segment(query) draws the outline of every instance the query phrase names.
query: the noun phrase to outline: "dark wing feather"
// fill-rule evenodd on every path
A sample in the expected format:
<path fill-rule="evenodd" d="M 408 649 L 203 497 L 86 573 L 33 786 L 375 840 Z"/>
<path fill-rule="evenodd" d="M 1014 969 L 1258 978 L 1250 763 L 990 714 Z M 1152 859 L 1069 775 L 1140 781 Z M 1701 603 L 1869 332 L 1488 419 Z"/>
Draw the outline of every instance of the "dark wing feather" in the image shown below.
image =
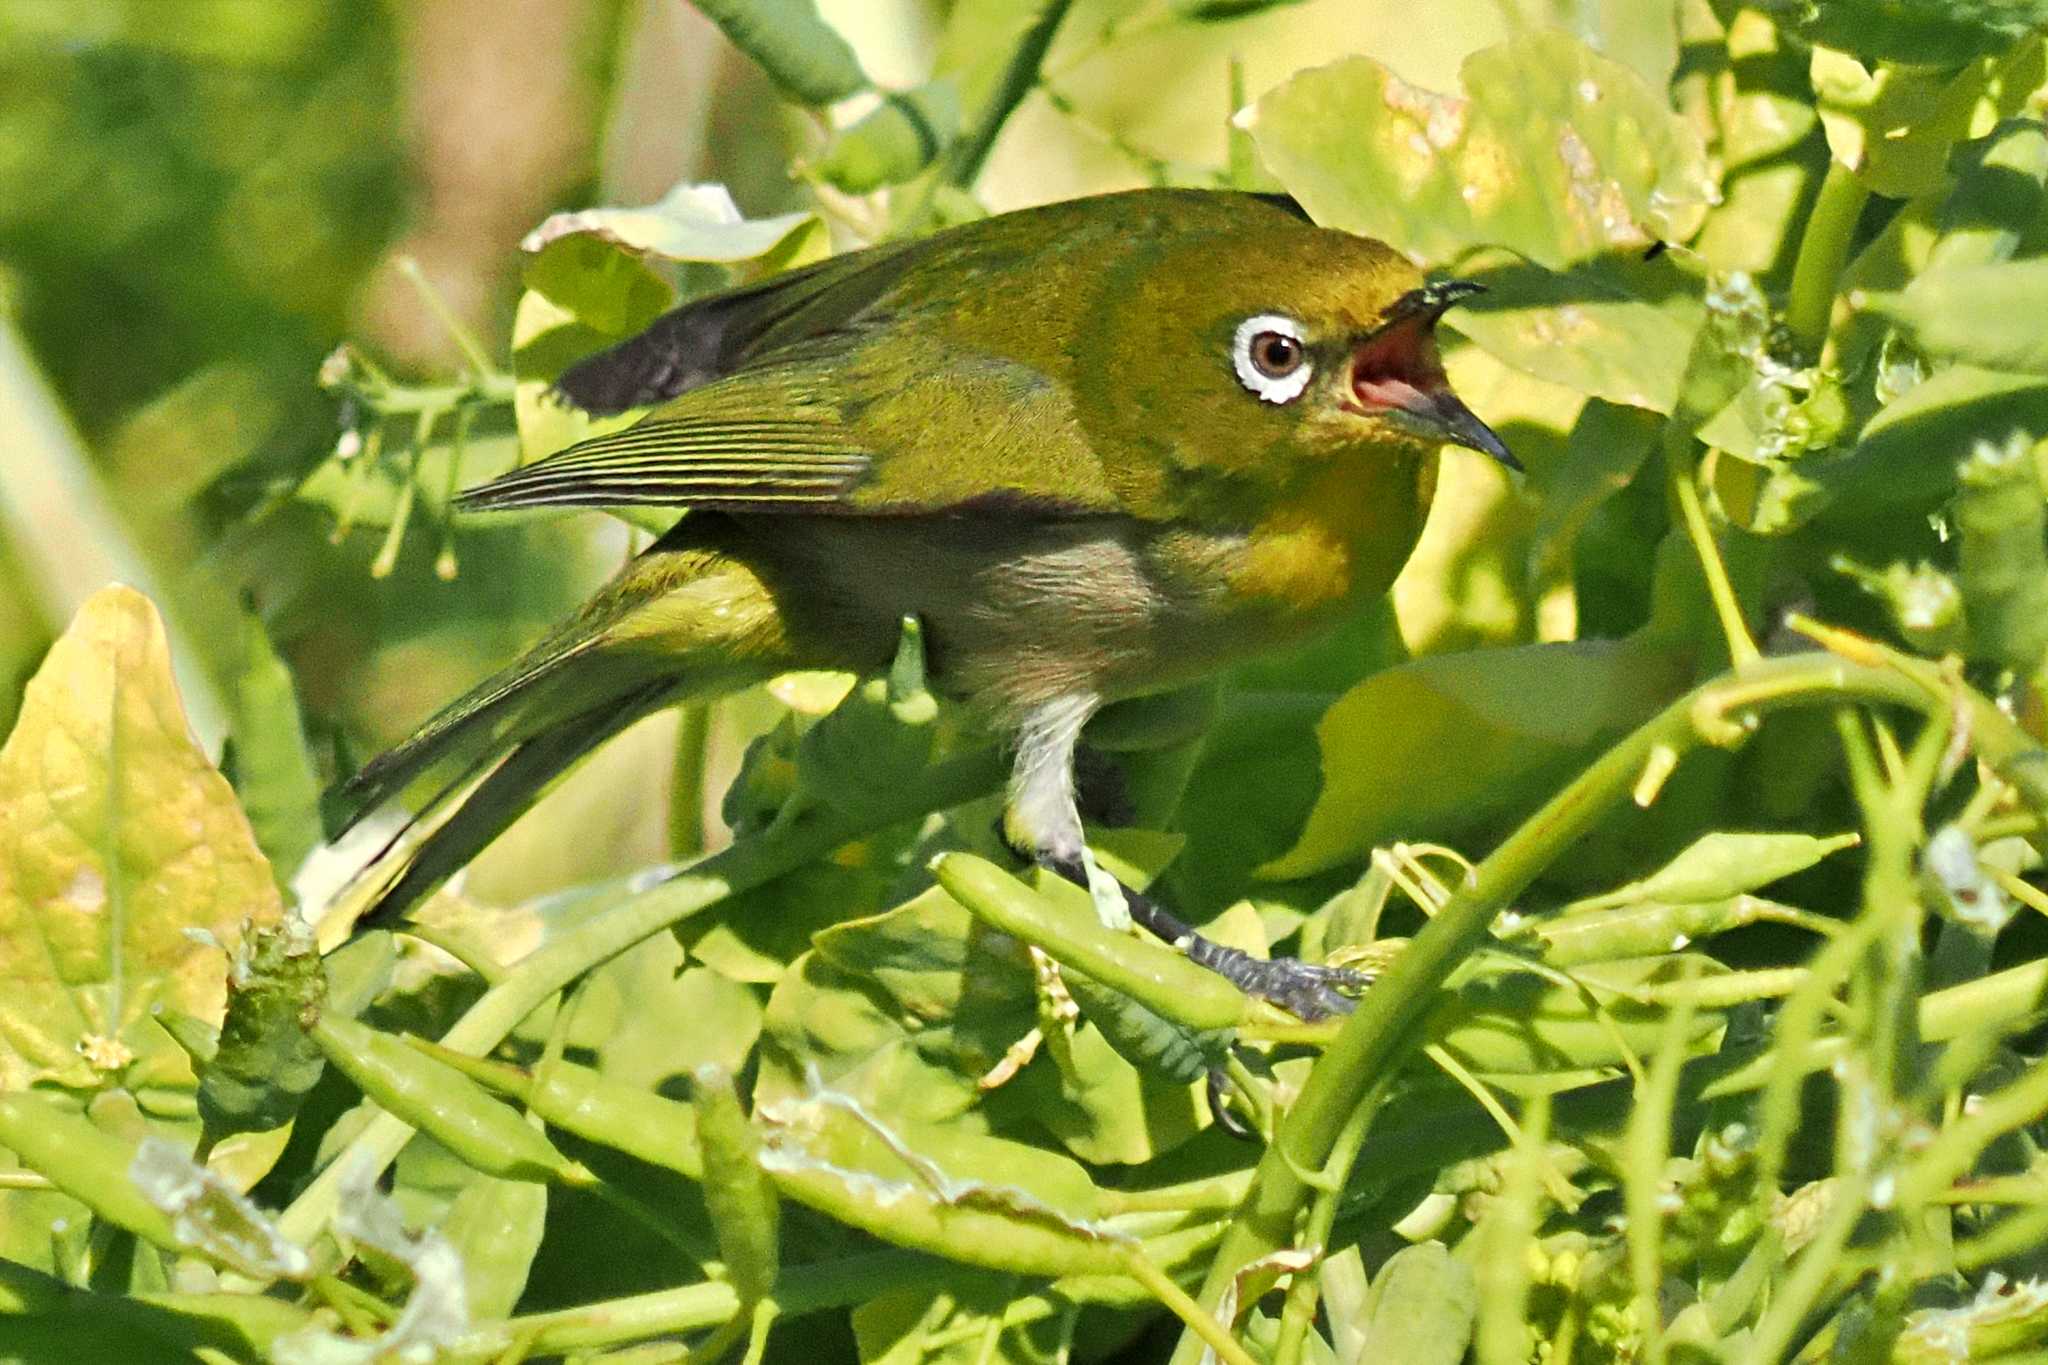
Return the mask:
<path fill-rule="evenodd" d="M 663 315 L 637 335 L 569 366 L 553 386 L 559 396 L 594 415 L 610 415 L 663 402 L 732 373 L 759 353 L 842 327 L 894 285 L 911 259 L 903 242 L 845 254 L 755 283 L 690 301 Z"/>

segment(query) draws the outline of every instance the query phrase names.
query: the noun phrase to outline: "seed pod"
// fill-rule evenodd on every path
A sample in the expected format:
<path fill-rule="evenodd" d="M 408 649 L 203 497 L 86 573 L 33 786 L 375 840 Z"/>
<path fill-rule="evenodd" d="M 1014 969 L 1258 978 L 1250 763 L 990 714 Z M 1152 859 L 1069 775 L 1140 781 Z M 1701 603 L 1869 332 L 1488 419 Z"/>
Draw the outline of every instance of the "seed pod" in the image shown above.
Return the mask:
<path fill-rule="evenodd" d="M 1077 893 L 1068 904 L 1035 892 L 988 861 L 956 851 L 940 855 L 931 865 L 939 884 L 975 916 L 1003 932 L 1039 948 L 1105 986 L 1127 993 L 1157 1014 L 1189 1028 L 1205 1031 L 1234 1028 L 1249 1009 L 1245 996 L 1232 984 L 1172 950 L 1105 928 Z"/>
<path fill-rule="evenodd" d="M 909 180 L 935 161 L 957 133 L 960 116 L 957 93 L 951 81 L 941 79 L 910 91 L 885 93 L 879 106 L 860 120 L 837 133 L 816 166 L 818 175 L 847 194 L 862 194 Z"/>
<path fill-rule="evenodd" d="M 779 1269 L 779 1203 L 776 1191 L 760 1163 L 760 1144 L 734 1093 L 730 1074 L 714 1063 L 705 1063 L 693 1072 L 692 1100 L 704 1158 L 703 1192 L 730 1280 L 744 1303 L 757 1303 L 772 1291 Z"/>
<path fill-rule="evenodd" d="M 97 1216 L 171 1252 L 181 1254 L 186 1250 L 175 1234 L 169 1215 L 152 1203 L 129 1177 L 136 1146 L 97 1127 L 77 1109 L 44 1092 L 23 1091 L 0 1094 L 0 1145 L 12 1150 L 24 1165 L 47 1178 L 62 1191 L 88 1206 Z"/>
<path fill-rule="evenodd" d="M 697 1140 L 697 1117 L 691 1106 L 610 1078 L 591 1068 L 560 1059 L 553 1060 L 537 1075 L 504 1063 L 466 1056 L 418 1038 L 407 1038 L 408 1044 L 443 1062 L 498 1093 L 515 1098 L 556 1128 L 700 1181 L 704 1177 L 703 1159 Z"/>
<path fill-rule="evenodd" d="M 852 48 L 819 14 L 814 0 L 695 0 L 696 7 L 717 25 L 733 44 L 759 65 L 780 91 L 793 101 L 813 107 L 828 105 L 866 89 L 869 83 Z"/>
<path fill-rule="evenodd" d="M 508 1179 L 589 1183 L 589 1175 L 558 1151 L 547 1138 L 507 1106 L 485 1093 L 461 1072 L 394 1037 L 343 1017 L 324 1015 L 311 1032 L 326 1057 L 378 1105 L 438 1141 L 465 1162 L 483 1173 Z"/>
<path fill-rule="evenodd" d="M 822 1090 L 808 1096 L 784 1098 L 756 1111 L 763 1147 L 760 1160 L 782 1194 L 888 1241 L 970 1264 L 1031 1275 L 1118 1274 L 1128 1265 L 1130 1242 L 1104 1223 L 1101 1195 L 1078 1162 L 1043 1149 L 941 1125 L 918 1124 L 870 1115 L 850 1096 Z"/>

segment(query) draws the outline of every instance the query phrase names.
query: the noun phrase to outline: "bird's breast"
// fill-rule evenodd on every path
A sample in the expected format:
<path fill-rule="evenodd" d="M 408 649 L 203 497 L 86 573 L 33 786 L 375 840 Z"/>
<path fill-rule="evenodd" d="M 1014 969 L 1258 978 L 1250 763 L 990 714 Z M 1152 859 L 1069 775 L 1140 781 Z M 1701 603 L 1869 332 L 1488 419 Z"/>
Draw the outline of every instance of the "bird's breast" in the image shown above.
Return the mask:
<path fill-rule="evenodd" d="M 1232 597 L 1256 611 L 1270 614 L 1278 626 L 1313 629 L 1378 597 L 1391 585 L 1418 539 L 1434 491 L 1437 457 L 1433 455 L 1379 454 L 1356 461 L 1336 461 L 1273 506 L 1244 536 L 1228 567 Z"/>

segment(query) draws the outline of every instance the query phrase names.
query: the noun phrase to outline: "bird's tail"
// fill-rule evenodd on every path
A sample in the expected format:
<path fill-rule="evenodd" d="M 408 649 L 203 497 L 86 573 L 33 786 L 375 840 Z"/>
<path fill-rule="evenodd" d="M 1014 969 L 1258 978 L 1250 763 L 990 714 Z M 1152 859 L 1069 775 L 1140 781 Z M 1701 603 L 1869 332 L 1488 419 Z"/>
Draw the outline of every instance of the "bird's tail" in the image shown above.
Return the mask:
<path fill-rule="evenodd" d="M 730 690 L 791 667 L 774 598 L 751 569 L 720 551 L 696 543 L 679 527 L 630 564 L 590 605 L 515 661 L 444 708 L 409 738 L 368 763 L 342 789 L 350 827 L 372 812 L 401 800 L 413 811 L 402 827 L 337 895 L 321 915 L 323 925 L 372 925 L 401 915 L 482 851 L 579 760 L 636 721 L 678 700 Z"/>

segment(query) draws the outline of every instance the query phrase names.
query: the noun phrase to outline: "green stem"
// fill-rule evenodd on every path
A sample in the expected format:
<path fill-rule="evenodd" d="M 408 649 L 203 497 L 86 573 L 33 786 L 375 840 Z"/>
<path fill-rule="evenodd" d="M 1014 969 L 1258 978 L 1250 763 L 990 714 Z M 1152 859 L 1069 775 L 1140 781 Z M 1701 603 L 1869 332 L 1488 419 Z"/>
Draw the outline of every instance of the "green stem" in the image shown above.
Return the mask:
<path fill-rule="evenodd" d="M 516 1341 L 524 1341 L 534 1355 L 551 1355 L 716 1327 L 731 1320 L 741 1307 L 738 1294 L 728 1282 L 709 1282 L 479 1325 L 448 1352 L 454 1360 L 489 1359 Z M 883 1293 L 926 1287 L 936 1290 L 958 1271 L 948 1263 L 922 1254 L 892 1249 L 804 1266 L 782 1277 L 774 1297 L 779 1316 L 790 1317 L 862 1303 Z"/>
<path fill-rule="evenodd" d="M 1703 732 L 1719 734 L 1734 726 L 1724 711 L 1730 692 L 1740 696 L 1746 710 L 1822 702 L 1863 701 L 1922 710 L 1948 703 L 1896 669 L 1857 665 L 1832 657 L 1811 654 L 1768 659 L 1706 684 L 1681 698 L 1605 754 L 1526 822 L 1482 863 L 1367 993 L 1312 1071 L 1258 1168 L 1253 1189 L 1211 1266 L 1199 1300 L 1213 1310 L 1243 1266 L 1288 1244 L 1309 1189 L 1301 1174 L 1323 1169 L 1345 1125 L 1372 1085 L 1398 1065 L 1419 1035 L 1419 1026 L 1453 969 L 1484 939 L 1492 919 L 1549 864 L 1629 794 L 1651 753 L 1662 745 L 1682 753 L 1702 744 Z M 1173 1365 L 1195 1365 L 1202 1344 L 1184 1335 Z"/>
<path fill-rule="evenodd" d="M 92 457 L 5 308 L 0 307 L 0 433 L 5 433 L 4 453 L 0 453 L 0 539 L 11 551 L 23 583 L 0 567 L 0 581 L 30 600 L 15 607 L 32 612 L 51 633 L 61 630 L 84 601 L 110 582 L 123 582 L 145 593 L 163 612 L 171 657 L 188 720 L 203 747 L 217 756 L 226 731 L 229 708 L 216 679 L 236 676 L 241 664 L 229 662 L 201 621 L 187 619 L 196 594 L 172 591 L 179 574 L 160 572 L 137 522 L 125 515 L 117 491 L 103 484 Z M 34 662 L 34 654 L 16 655 L 10 647 L 0 667 L 12 668 Z"/>
<path fill-rule="evenodd" d="M 1678 433 L 1674 426 L 1665 444 L 1665 465 L 1670 494 L 1678 506 L 1687 536 L 1698 558 L 1714 609 L 1722 629 L 1732 665 L 1741 670 L 1762 657 L 1752 638 L 1704 507 L 1697 480 L 1697 452 L 1693 436 Z"/>
<path fill-rule="evenodd" d="M 1319 1259 L 1328 1253 L 1332 1229 L 1354 1164 L 1368 1128 L 1368 1116 L 1362 1105 L 1353 1123 L 1345 1130 L 1326 1172 L 1327 1187 L 1318 1191 L 1303 1228 L 1303 1242 Z M 1319 1266 L 1294 1271 L 1284 1301 L 1273 1358 L 1274 1365 L 1300 1365 L 1307 1336 L 1318 1304 L 1321 1281 Z"/>
<path fill-rule="evenodd" d="M 1793 337 L 1807 354 L 1819 354 L 1827 336 L 1838 284 L 1849 255 L 1855 231 L 1869 191 L 1848 167 L 1831 160 L 1799 242 L 1784 320 Z"/>
<path fill-rule="evenodd" d="M 1203 1342 L 1214 1356 L 1229 1365 L 1258 1365 L 1257 1361 L 1230 1334 L 1228 1328 L 1191 1297 L 1168 1275 L 1140 1251 L 1134 1250 L 1128 1259 L 1128 1273 L 1185 1322 L 1192 1335 Z"/>
<path fill-rule="evenodd" d="M 1037 15 L 1020 40 L 991 95 L 976 120 L 951 149 L 942 172 L 943 183 L 963 189 L 971 189 L 1005 123 L 1031 89 L 1037 85 L 1043 60 L 1059 27 L 1071 6 L 1071 0 L 1045 0 Z"/>
<path fill-rule="evenodd" d="M 928 771 L 922 781 L 877 792 L 872 805 L 856 818 L 822 805 L 734 845 L 668 881 L 625 900 L 535 951 L 489 988 L 440 1041 L 445 1047 L 480 1056 L 499 1044 L 533 1009 L 577 977 L 651 936 L 746 889 L 758 887 L 868 833 L 971 800 L 1001 785 L 1001 759 L 992 751 L 978 751 L 948 760 Z M 409 1124 L 379 1112 L 279 1217 L 279 1228 L 287 1239 L 308 1246 L 332 1218 L 344 1177 L 360 1162 L 381 1173 L 413 1133 Z"/>
<path fill-rule="evenodd" d="M 457 317 L 436 288 L 430 283 L 416 257 L 407 254 L 399 257 L 397 264 L 399 270 L 414 287 L 437 320 L 462 353 L 473 375 L 480 378 L 495 373 L 495 368 L 474 333 Z"/>

